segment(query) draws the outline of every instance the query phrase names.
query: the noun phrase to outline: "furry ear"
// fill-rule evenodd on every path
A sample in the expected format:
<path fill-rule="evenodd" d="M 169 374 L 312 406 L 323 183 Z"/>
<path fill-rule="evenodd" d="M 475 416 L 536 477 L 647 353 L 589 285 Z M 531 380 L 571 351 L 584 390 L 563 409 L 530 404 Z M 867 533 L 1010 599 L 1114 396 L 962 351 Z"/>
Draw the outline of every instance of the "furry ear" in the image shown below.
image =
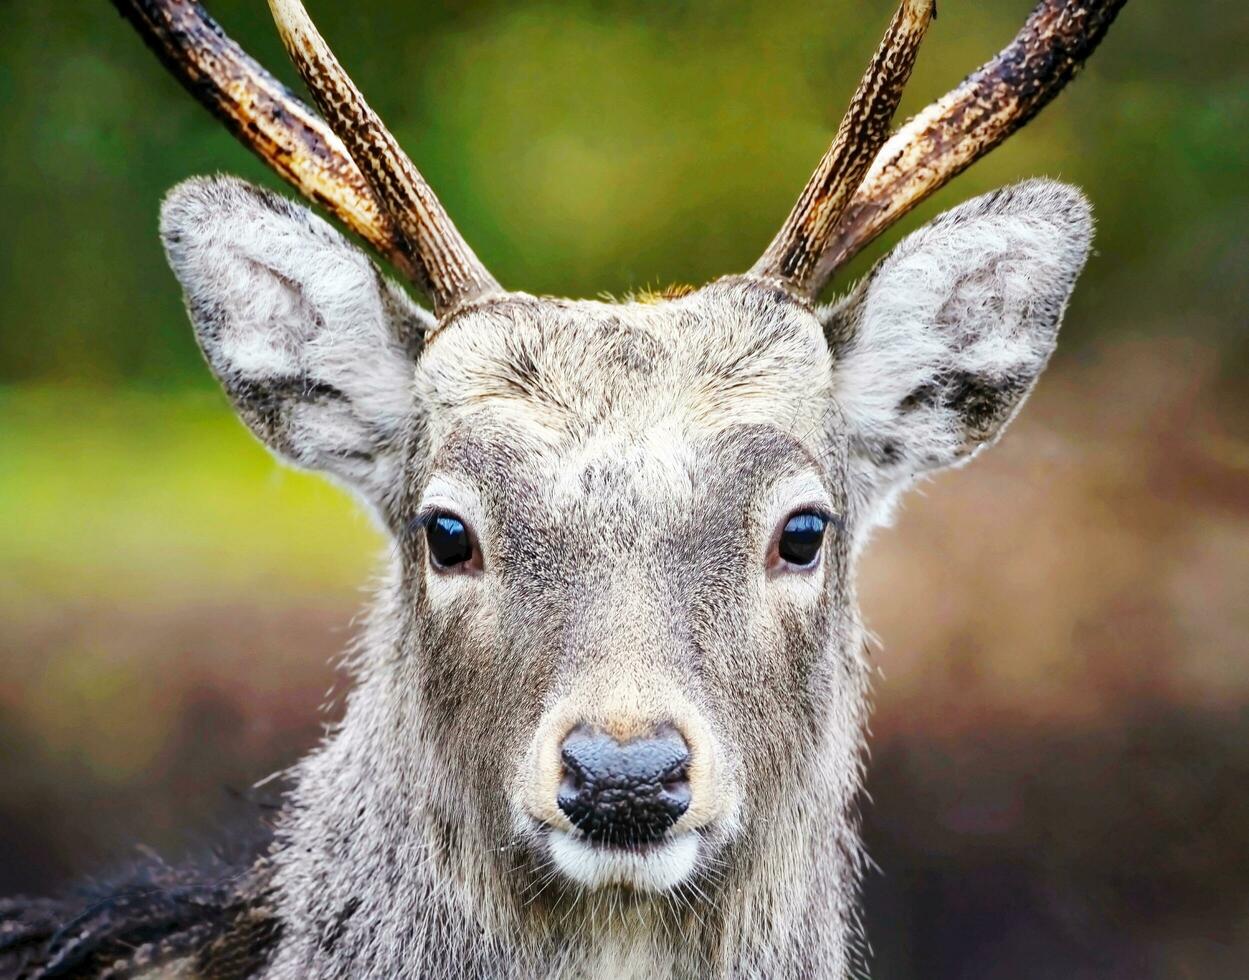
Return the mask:
<path fill-rule="evenodd" d="M 183 287 L 187 306 L 200 348 L 245 423 L 270 448 L 294 465 L 324 472 L 342 480 L 383 511 L 398 487 L 404 436 L 413 408 L 413 362 L 432 317 L 413 303 L 400 288 L 383 277 L 367 256 L 322 220 L 288 200 L 232 177 L 187 180 L 169 192 L 161 210 L 161 233 L 170 264 Z"/>
<path fill-rule="evenodd" d="M 847 420 L 858 493 L 867 498 L 882 498 L 922 473 L 957 463 L 995 439 L 1029 393 L 1055 347 L 1059 322 L 1090 247 L 1093 224 L 1089 204 L 1076 188 L 1046 180 L 1032 180 L 977 198 L 945 213 L 901 242 L 846 298 L 821 312 L 834 361 L 834 395 Z"/>

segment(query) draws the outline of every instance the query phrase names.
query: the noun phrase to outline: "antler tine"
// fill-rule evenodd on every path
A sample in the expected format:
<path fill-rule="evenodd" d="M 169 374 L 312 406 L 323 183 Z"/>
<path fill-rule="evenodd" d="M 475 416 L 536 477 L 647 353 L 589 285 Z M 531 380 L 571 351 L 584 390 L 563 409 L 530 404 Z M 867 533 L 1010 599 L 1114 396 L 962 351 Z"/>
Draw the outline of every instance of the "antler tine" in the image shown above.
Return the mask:
<path fill-rule="evenodd" d="M 316 114 L 226 35 L 214 20 L 194 0 L 113 0 L 115 8 L 128 20 L 169 71 L 193 96 L 218 118 L 236 138 L 306 197 L 322 205 L 411 279 L 420 280 L 422 273 L 413 261 L 403 236 L 377 199 L 342 142 Z"/>
<path fill-rule="evenodd" d="M 817 292 L 841 266 L 906 213 L 1032 119 L 1069 82 L 1100 43 L 1126 0 L 1042 0 L 1034 9 L 1018 34 L 1006 48 L 943 98 L 927 107 L 897 132 L 882 149 L 852 201 L 818 265 L 814 286 Z"/>
<path fill-rule="evenodd" d="M 410 246 L 438 314 L 443 315 L 500 287 L 458 232 L 433 191 L 368 104 L 314 26 L 300 0 L 269 0 L 270 9 L 289 55 L 331 128 L 340 136 L 374 192 Z"/>
<path fill-rule="evenodd" d="M 813 296 L 820 291 L 815 281 L 816 268 L 841 217 L 890 132 L 891 121 L 911 73 L 920 43 L 935 13 L 935 0 L 903 0 L 862 78 L 828 151 L 807 183 L 786 222 L 751 271 L 754 276 L 782 281 L 799 294 Z"/>

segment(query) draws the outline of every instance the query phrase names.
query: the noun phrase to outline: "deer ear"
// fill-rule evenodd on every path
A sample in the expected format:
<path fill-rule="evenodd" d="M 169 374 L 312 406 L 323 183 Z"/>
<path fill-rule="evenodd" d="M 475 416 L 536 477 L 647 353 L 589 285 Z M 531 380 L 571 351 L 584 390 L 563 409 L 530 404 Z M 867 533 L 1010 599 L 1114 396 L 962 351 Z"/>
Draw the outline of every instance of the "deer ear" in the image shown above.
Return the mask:
<path fill-rule="evenodd" d="M 232 177 L 190 179 L 170 191 L 161 210 L 161 233 L 170 264 L 180 282 L 199 346 L 244 422 L 269 448 L 294 465 L 328 473 L 352 487 L 385 512 L 399 484 L 404 434 L 413 410 L 413 360 L 433 319 L 379 272 L 366 255 L 321 219 L 285 199 Z"/>
<path fill-rule="evenodd" d="M 846 298 L 823 312 L 824 326 L 834 359 L 834 395 L 846 418 L 857 481 L 864 496 L 879 497 L 925 472 L 958 463 L 995 439 L 1026 398 L 1054 349 L 1059 322 L 1090 247 L 1093 223 L 1088 202 L 1077 189 L 1048 180 L 1028 181 L 972 200 L 942 215 L 901 242 Z"/>

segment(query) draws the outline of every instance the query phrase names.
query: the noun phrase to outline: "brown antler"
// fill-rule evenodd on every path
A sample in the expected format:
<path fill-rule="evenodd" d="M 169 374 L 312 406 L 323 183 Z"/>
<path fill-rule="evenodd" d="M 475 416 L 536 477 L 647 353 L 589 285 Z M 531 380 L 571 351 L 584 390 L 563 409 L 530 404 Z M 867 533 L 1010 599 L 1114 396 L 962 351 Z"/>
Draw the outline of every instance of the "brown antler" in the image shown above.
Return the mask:
<path fill-rule="evenodd" d="M 836 270 L 906 213 L 1032 119 L 1071 79 L 1096 48 L 1126 0 L 1040 0 L 1013 42 L 956 88 L 918 114 L 884 144 L 829 235 L 809 245 L 821 251 L 812 264 L 806 254 L 795 268 L 806 275 L 775 274 L 804 296 L 816 297 Z M 821 164 L 786 226 L 793 225 L 825 166 Z M 752 271 L 758 275 L 765 259 L 776 247 L 776 241 Z"/>
<path fill-rule="evenodd" d="M 847 205 L 890 132 L 891 121 L 913 66 L 919 46 L 935 11 L 935 0 L 903 0 L 860 82 L 833 141 L 778 234 L 752 269 L 751 275 L 783 281 L 801 293 L 806 293 L 817 265 Z"/>
<path fill-rule="evenodd" d="M 449 219 L 436 196 L 343 69 L 311 21 L 300 0 L 269 0 L 269 5 L 287 51 L 330 127 L 341 137 L 371 187 L 423 264 L 436 310 L 442 313 L 500 288 Z"/>
<path fill-rule="evenodd" d="M 434 194 L 351 86 L 361 108 L 370 115 L 374 129 L 363 135 L 355 130 L 346 141 L 236 44 L 194 0 L 113 0 L 114 5 L 142 36 L 169 71 L 243 143 L 305 196 L 321 204 L 429 293 L 437 312 L 444 313 L 498 286 L 456 230 Z M 420 190 L 419 207 L 379 191 L 375 160 L 369 153 L 384 139 L 387 163 L 402 161 L 404 171 L 398 185 Z M 332 62 L 340 79 L 346 79 L 336 61 Z M 393 191 L 393 181 L 384 190 Z"/>

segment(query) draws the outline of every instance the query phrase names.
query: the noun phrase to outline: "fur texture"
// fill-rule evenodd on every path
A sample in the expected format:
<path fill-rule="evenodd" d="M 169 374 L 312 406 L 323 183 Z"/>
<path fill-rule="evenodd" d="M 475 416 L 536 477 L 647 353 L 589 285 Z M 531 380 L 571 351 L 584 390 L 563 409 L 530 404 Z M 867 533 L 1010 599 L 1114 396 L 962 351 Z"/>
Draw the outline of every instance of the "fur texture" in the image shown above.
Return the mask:
<path fill-rule="evenodd" d="M 60 900 L 0 899 L 0 977 L 33 980 L 68 978 L 194 977 L 206 980 L 246 980 L 265 966 L 281 930 L 268 893 L 268 867 L 261 846 L 250 846 L 235 859 L 214 858 L 195 867 L 173 868 L 151 855 L 122 878 L 99 883 Z"/>
<path fill-rule="evenodd" d="M 818 311 L 757 278 L 733 277 L 656 302 L 609 304 L 510 295 L 460 311 L 423 344 L 430 321 L 333 230 L 301 209 L 232 179 L 190 181 L 169 195 L 161 228 L 204 353 L 247 425 L 280 456 L 348 483 L 373 507 L 394 540 L 389 567 L 352 661 L 357 681 L 340 726 L 299 766 L 267 861 L 265 910 L 279 925 L 260 977 L 845 977 L 862 967 L 855 908 L 861 856 L 854 813 L 868 700 L 868 668 L 854 590 L 854 558 L 900 488 L 991 443 L 1019 407 L 1053 350 L 1059 320 L 1090 245 L 1090 211 L 1077 190 L 1034 180 L 962 205 L 906 239 L 843 301 Z M 562 736 L 581 723 L 627 738 L 672 724 L 690 744 L 693 803 L 655 854 L 601 854 L 580 840 L 554 803 Z M 463 570 L 433 568 L 419 518 L 449 511 L 470 526 L 479 558 Z M 830 516 L 821 557 L 810 568 L 776 566 L 771 557 L 786 517 L 810 509 Z"/>
<path fill-rule="evenodd" d="M 168 197 L 161 215 L 161 234 L 171 266 L 181 282 L 198 341 L 210 365 L 244 420 L 266 443 L 297 466 L 321 471 L 360 491 L 375 506 L 383 506 L 400 480 L 402 433 L 410 409 L 412 364 L 433 318 L 384 277 L 363 253 L 316 215 L 287 200 L 229 177 L 187 181 Z"/>
<path fill-rule="evenodd" d="M 1051 181 L 1032 180 L 982 196 L 945 213 L 902 241 L 847 297 L 824 312 L 826 331 L 835 358 L 834 383 L 852 439 L 856 490 L 865 501 L 877 495 L 886 501 L 918 475 L 963 461 L 996 438 L 1030 392 L 1054 349 L 1061 316 L 1091 246 L 1092 218 L 1087 200 L 1074 188 Z"/>

